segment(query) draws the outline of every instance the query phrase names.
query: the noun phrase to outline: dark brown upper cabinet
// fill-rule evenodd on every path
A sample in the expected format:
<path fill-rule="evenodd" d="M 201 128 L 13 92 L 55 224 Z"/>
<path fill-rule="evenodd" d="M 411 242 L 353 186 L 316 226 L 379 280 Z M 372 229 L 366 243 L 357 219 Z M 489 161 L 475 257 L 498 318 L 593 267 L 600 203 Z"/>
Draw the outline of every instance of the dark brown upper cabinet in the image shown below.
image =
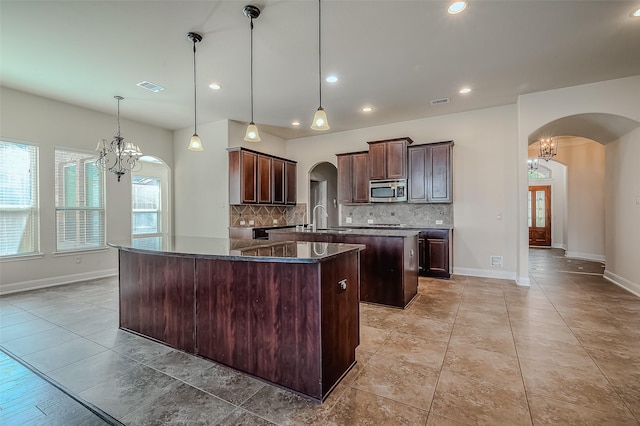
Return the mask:
<path fill-rule="evenodd" d="M 296 204 L 296 163 L 290 160 L 277 157 L 242 148 L 229 148 L 229 203 L 233 205 L 248 204 L 273 204 L 277 205 Z"/>
<path fill-rule="evenodd" d="M 453 202 L 452 189 L 452 153 L 453 141 L 411 146 L 407 148 L 408 164 L 408 203 L 449 203 Z"/>
<path fill-rule="evenodd" d="M 369 203 L 369 164 L 368 159 L 370 155 L 366 152 L 356 152 L 354 153 L 337 154 L 338 198 L 339 203 L 345 204 L 364 203 Z"/>
<path fill-rule="evenodd" d="M 407 178 L 407 146 L 414 142 L 409 137 L 369 142 L 369 180 L 402 179 Z"/>

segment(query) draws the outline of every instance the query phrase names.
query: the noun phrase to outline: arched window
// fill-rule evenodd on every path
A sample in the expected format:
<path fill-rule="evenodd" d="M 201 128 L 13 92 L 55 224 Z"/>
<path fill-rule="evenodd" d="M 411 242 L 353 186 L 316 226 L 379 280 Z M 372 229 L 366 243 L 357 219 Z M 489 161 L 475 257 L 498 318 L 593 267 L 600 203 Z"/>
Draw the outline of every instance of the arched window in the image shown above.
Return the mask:
<path fill-rule="evenodd" d="M 136 241 L 136 247 L 161 248 L 161 237 L 170 233 L 169 226 L 169 169 L 163 162 L 153 156 L 143 156 L 140 160 L 144 166 L 139 172 L 132 172 L 132 236 Z"/>
<path fill-rule="evenodd" d="M 551 170 L 543 165 L 542 164 L 538 164 L 537 169 L 533 170 L 529 170 L 528 174 L 528 178 L 531 179 L 550 179 L 552 176 Z"/>

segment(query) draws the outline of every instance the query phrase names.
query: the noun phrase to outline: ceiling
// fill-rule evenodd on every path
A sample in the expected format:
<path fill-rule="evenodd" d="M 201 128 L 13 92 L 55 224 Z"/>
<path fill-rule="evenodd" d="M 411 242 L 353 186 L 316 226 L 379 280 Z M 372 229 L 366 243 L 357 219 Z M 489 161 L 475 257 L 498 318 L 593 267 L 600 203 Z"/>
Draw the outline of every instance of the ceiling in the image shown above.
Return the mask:
<path fill-rule="evenodd" d="M 467 10 L 457 16 L 446 13 L 448 1 L 323 0 L 322 5 L 322 74 L 336 74 L 340 80 L 331 84 L 323 81 L 323 103 L 333 132 L 514 103 L 517 95 L 640 74 L 640 19 L 629 16 L 640 1 L 573 1 L 470 0 Z M 193 51 L 185 33 L 192 31 L 203 34 L 203 41 L 197 45 L 198 125 L 224 119 L 250 121 L 250 20 L 242 14 L 245 1 L 0 1 L 0 73 L 1 85 L 110 114 L 116 111 L 115 95 L 122 95 L 121 116 L 172 130 L 193 127 Z M 251 2 L 263 11 L 254 22 L 254 116 L 260 129 L 288 139 L 318 133 L 308 128 L 318 104 L 318 3 L 314 0 L 258 0 Z M 167 88 L 157 94 L 135 86 L 144 79 Z M 450 104 L 432 106 L 429 100 L 449 98 Z M 223 85 L 218 92 L 207 87 L 213 80 Z M 474 90 L 465 96 L 457 92 L 465 85 Z M 374 106 L 374 112 L 363 113 L 359 110 L 366 105 Z M 299 129 L 291 125 L 292 120 L 301 120 Z"/>

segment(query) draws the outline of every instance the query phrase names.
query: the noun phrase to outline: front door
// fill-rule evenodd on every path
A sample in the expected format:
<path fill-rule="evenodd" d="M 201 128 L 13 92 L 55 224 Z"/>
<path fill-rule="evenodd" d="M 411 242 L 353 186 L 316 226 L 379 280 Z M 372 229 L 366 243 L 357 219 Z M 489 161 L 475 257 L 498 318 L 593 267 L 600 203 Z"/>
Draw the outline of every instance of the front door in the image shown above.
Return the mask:
<path fill-rule="evenodd" d="M 551 190 L 550 186 L 529 186 L 528 211 L 529 241 L 529 246 L 551 246 L 551 201 L 550 194 Z"/>

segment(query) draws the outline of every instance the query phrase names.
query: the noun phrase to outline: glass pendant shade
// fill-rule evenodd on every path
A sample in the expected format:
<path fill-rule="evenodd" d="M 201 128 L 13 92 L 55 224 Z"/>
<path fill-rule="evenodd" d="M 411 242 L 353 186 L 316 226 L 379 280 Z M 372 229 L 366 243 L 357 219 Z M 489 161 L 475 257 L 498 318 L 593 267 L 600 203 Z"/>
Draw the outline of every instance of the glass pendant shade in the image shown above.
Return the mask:
<path fill-rule="evenodd" d="M 326 113 L 322 107 L 319 107 L 316 112 L 314 116 L 312 125 L 310 129 L 322 131 L 330 129 Z"/>
<path fill-rule="evenodd" d="M 245 135 L 244 140 L 250 142 L 257 142 L 261 141 L 261 139 L 259 135 L 258 129 L 254 122 L 251 122 L 247 127 Z"/>
<path fill-rule="evenodd" d="M 192 151 L 203 151 L 203 148 L 201 140 L 197 133 L 194 133 L 190 140 L 189 144 L 188 149 Z"/>

